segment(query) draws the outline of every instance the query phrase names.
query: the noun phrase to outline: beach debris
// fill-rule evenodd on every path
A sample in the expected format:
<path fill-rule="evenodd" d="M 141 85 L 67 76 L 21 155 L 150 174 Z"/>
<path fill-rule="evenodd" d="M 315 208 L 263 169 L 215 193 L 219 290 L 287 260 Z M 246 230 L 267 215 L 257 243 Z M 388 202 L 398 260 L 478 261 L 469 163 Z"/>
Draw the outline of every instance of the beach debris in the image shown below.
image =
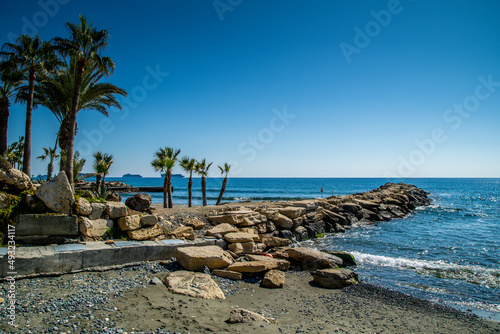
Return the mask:
<path fill-rule="evenodd" d="M 149 211 L 152 203 L 152 198 L 149 194 L 143 193 L 137 193 L 130 197 L 125 201 L 125 203 L 130 209 L 141 212 L 144 212 Z"/>
<path fill-rule="evenodd" d="M 170 291 L 174 292 L 174 293 L 186 295 L 197 298 L 212 299 L 225 299 L 225 295 L 219 287 L 208 274 L 181 270 L 168 274 L 163 281 Z"/>
<path fill-rule="evenodd" d="M 237 323 L 247 323 L 257 321 L 264 322 L 268 324 L 271 322 L 268 319 L 261 315 L 251 311 L 244 309 L 235 309 L 230 312 L 230 317 L 224 322 L 232 324 Z"/>
<path fill-rule="evenodd" d="M 71 205 L 75 202 L 72 189 L 70 184 L 66 176 L 65 172 L 60 172 L 57 176 L 49 181 L 44 183 L 38 187 L 35 191 L 36 197 L 43 201 L 46 206 L 55 213 L 71 214 Z"/>
<path fill-rule="evenodd" d="M 200 247 L 181 247 L 176 249 L 175 256 L 178 262 L 184 269 L 194 271 L 202 271 L 206 265 L 210 270 L 227 268 L 231 264 L 233 263 L 233 258 L 219 246 L 204 246 Z"/>
<path fill-rule="evenodd" d="M 343 262 L 342 259 L 336 256 L 322 252 L 321 251 L 305 247 L 298 247 L 294 248 L 290 248 L 288 251 L 288 255 L 293 259 L 297 261 L 304 270 L 308 270 L 312 271 L 317 269 L 334 268 L 342 266 Z"/>
<path fill-rule="evenodd" d="M 285 283 L 285 274 L 283 271 L 277 270 L 270 270 L 265 274 L 263 279 L 261 283 L 261 286 L 267 288 L 283 288 Z"/>
<path fill-rule="evenodd" d="M 341 288 L 358 283 L 358 276 L 355 272 L 345 268 L 330 268 L 328 269 L 319 269 L 315 271 L 314 276 L 314 281 L 319 284 L 323 287 L 328 288 Z"/>

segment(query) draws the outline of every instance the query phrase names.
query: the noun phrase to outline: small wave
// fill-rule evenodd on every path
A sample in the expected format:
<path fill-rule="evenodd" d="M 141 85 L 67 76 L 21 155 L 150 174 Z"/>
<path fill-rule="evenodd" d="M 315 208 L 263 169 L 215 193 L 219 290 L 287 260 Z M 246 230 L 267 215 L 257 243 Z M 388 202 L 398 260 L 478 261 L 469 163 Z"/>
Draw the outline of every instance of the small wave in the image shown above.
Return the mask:
<path fill-rule="evenodd" d="M 482 266 L 470 266 L 460 265 L 443 261 L 433 261 L 391 257 L 367 254 L 357 252 L 353 252 L 353 254 L 359 264 L 368 264 L 381 266 L 415 270 L 418 274 L 433 276 L 437 278 L 463 280 L 469 283 L 476 284 L 488 287 L 495 288 L 500 287 L 500 270 L 481 267 Z"/>

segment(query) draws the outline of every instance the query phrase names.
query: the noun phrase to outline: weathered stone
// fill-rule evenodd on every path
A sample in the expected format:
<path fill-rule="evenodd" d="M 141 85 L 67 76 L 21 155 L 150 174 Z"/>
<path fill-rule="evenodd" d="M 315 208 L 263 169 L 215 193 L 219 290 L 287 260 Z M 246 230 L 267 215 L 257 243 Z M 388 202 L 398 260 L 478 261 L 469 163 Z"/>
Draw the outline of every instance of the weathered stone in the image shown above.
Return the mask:
<path fill-rule="evenodd" d="M 93 220 L 101 218 L 106 208 L 106 204 L 100 203 L 90 203 L 91 207 L 92 207 L 92 211 L 89 216 L 89 219 Z"/>
<path fill-rule="evenodd" d="M 87 216 L 91 214 L 92 210 L 92 208 L 90 204 L 86 198 L 80 197 L 78 200 L 78 212 L 76 212 L 80 215 Z"/>
<path fill-rule="evenodd" d="M 194 232 L 192 227 L 186 226 L 180 226 L 176 228 L 173 231 L 168 234 L 169 237 L 173 237 L 179 239 L 185 239 L 194 240 L 195 238 Z"/>
<path fill-rule="evenodd" d="M 243 309 L 233 309 L 230 314 L 230 318 L 225 321 L 226 322 L 231 324 L 238 323 L 247 323 L 255 321 L 265 322 L 265 323 L 269 324 L 269 320 L 262 316 L 256 313 Z"/>
<path fill-rule="evenodd" d="M 242 273 L 234 271 L 219 269 L 214 269 L 212 273 L 217 276 L 222 277 L 228 278 L 232 280 L 241 280 L 242 278 Z"/>
<path fill-rule="evenodd" d="M 131 215 L 133 216 L 129 216 L 118 218 L 117 223 L 119 227 L 122 231 L 136 230 L 140 228 L 141 228 L 141 216 L 139 215 Z"/>
<path fill-rule="evenodd" d="M 272 221 L 267 221 L 266 224 L 267 231 L 268 233 L 272 232 L 276 230 L 276 226 L 275 225 Z"/>
<path fill-rule="evenodd" d="M 167 274 L 163 282 L 172 292 L 197 298 L 212 299 L 225 299 L 224 293 L 208 274 L 200 273 L 195 273 L 188 271 L 178 271 Z"/>
<path fill-rule="evenodd" d="M 149 210 L 151 206 L 152 202 L 152 197 L 148 194 L 142 193 L 138 193 L 128 198 L 125 202 L 126 205 L 131 209 L 137 211 L 144 212 Z"/>
<path fill-rule="evenodd" d="M 188 219 L 184 219 L 184 223 L 188 226 L 192 227 L 195 230 L 203 229 L 204 228 L 206 224 L 198 219 L 194 218 L 186 218 Z"/>
<path fill-rule="evenodd" d="M 262 287 L 271 288 L 283 288 L 283 287 L 285 283 L 285 273 L 279 270 L 269 270 L 265 275 L 262 281 L 261 285 Z"/>
<path fill-rule="evenodd" d="M 304 208 L 308 211 L 313 211 L 317 209 L 318 207 L 318 202 L 314 200 L 303 200 L 301 201 L 287 202 L 287 205 L 296 207 L 300 207 Z"/>
<path fill-rule="evenodd" d="M 228 266 L 227 269 L 233 271 L 244 273 L 254 273 L 263 272 L 272 269 L 274 269 L 272 264 L 268 261 L 252 261 L 248 262 L 236 262 Z"/>
<path fill-rule="evenodd" d="M 239 230 L 239 232 L 252 234 L 256 235 L 258 234 L 254 227 L 244 227 Z"/>
<path fill-rule="evenodd" d="M 344 268 L 330 268 L 328 269 L 320 269 L 315 271 L 314 276 L 314 281 L 322 286 L 326 288 L 341 288 L 358 283 L 358 275 L 354 272 L 348 269 Z"/>
<path fill-rule="evenodd" d="M 148 240 L 159 236 L 163 234 L 163 230 L 157 225 L 154 226 L 141 228 L 140 229 L 132 230 L 127 231 L 127 234 L 130 239 L 135 240 Z"/>
<path fill-rule="evenodd" d="M 113 192 L 107 195 L 106 200 L 108 202 L 121 202 L 122 200 L 122 199 L 121 195 L 115 192 Z"/>
<path fill-rule="evenodd" d="M 304 227 L 302 226 L 298 226 L 293 233 L 297 241 L 301 241 L 305 240 L 309 238 L 307 229 Z"/>
<path fill-rule="evenodd" d="M 153 226 L 157 224 L 158 222 L 158 217 L 155 215 L 147 214 L 149 215 L 141 215 L 140 222 L 141 226 L 144 227 L 149 226 Z"/>
<path fill-rule="evenodd" d="M 31 236 L 78 236 L 78 227 L 77 216 L 59 215 L 25 214 L 17 215 L 15 228 L 16 237 Z"/>
<path fill-rule="evenodd" d="M 354 215 L 358 215 L 362 208 L 360 205 L 353 203 L 343 203 L 339 205 L 344 211 L 347 211 L 353 213 Z"/>
<path fill-rule="evenodd" d="M 21 190 L 33 189 L 33 185 L 29 176 L 24 173 L 23 172 L 13 168 L 10 168 L 5 171 L 0 169 L 0 183 L 4 183 L 10 187 Z"/>
<path fill-rule="evenodd" d="M 282 214 L 286 216 L 291 219 L 299 217 L 305 214 L 306 213 L 306 209 L 302 207 L 298 207 L 291 206 L 287 207 L 281 208 L 280 207 L 279 212 Z"/>
<path fill-rule="evenodd" d="M 337 213 L 325 209 L 324 211 L 323 209 L 323 221 L 335 224 L 333 223 L 338 223 L 342 225 L 348 225 L 349 223 L 349 221 L 343 216 Z"/>
<path fill-rule="evenodd" d="M 360 205 L 364 208 L 369 210 L 372 211 L 377 211 L 378 207 L 379 209 L 379 205 L 380 204 L 365 200 L 355 199 L 355 202 Z"/>
<path fill-rule="evenodd" d="M 266 223 L 261 223 L 259 224 L 254 227 L 258 233 L 259 234 L 263 234 L 267 232 L 267 227 Z"/>
<path fill-rule="evenodd" d="M 87 191 L 86 189 L 81 197 L 92 199 L 95 198 L 94 194 L 91 192 L 93 191 L 91 191 L 87 189 Z"/>
<path fill-rule="evenodd" d="M 316 238 L 320 236 L 323 236 L 326 231 L 325 228 L 325 223 L 322 221 L 318 221 L 304 226 L 306 229 L 308 233 L 309 238 Z"/>
<path fill-rule="evenodd" d="M 229 250 L 230 250 L 236 254 L 240 254 L 242 253 L 249 254 L 258 253 L 256 254 L 262 253 L 265 249 L 266 248 L 265 244 L 252 242 L 247 242 L 243 243 L 230 243 L 228 246 Z"/>
<path fill-rule="evenodd" d="M 252 261 L 269 261 L 274 262 L 272 266 L 276 269 L 283 271 L 287 271 L 290 267 L 290 262 L 284 259 L 270 257 L 262 255 L 249 254 L 245 256 L 247 257 Z"/>
<path fill-rule="evenodd" d="M 276 209 L 268 209 L 262 210 L 259 212 L 263 215 L 269 220 L 275 221 L 279 219 L 279 211 L 276 207 Z"/>
<path fill-rule="evenodd" d="M 4 209 L 10 206 L 10 200 L 9 195 L 3 192 L 0 192 L 0 210 Z"/>
<path fill-rule="evenodd" d="M 114 219 L 115 219 L 127 216 L 127 208 L 125 204 L 120 202 L 106 202 L 105 214 L 109 215 L 109 218 Z"/>
<path fill-rule="evenodd" d="M 268 247 L 278 247 L 290 245 L 292 242 L 291 240 L 287 239 L 269 236 L 262 236 L 261 238 L 261 242 L 263 243 Z"/>
<path fill-rule="evenodd" d="M 259 240 L 259 236 L 257 234 L 243 233 L 239 232 L 235 232 L 233 233 L 228 233 L 224 235 L 224 239 L 229 242 L 234 243 L 240 243 L 251 242 Z"/>
<path fill-rule="evenodd" d="M 304 270 L 312 270 L 328 268 L 334 268 L 343 264 L 342 259 L 332 255 L 316 250 L 304 247 L 299 247 L 295 248 L 290 248 L 288 251 L 288 255 L 293 259 L 299 262 L 302 266 Z"/>
<path fill-rule="evenodd" d="M 41 185 L 35 190 L 35 194 L 39 199 L 43 201 L 46 206 L 53 211 L 57 213 L 70 214 L 71 212 L 71 205 L 75 202 L 72 189 L 70 185 L 66 176 L 65 172 L 60 172 L 56 177 L 45 183 Z"/>
<path fill-rule="evenodd" d="M 293 241 L 294 236 L 293 233 L 289 230 L 282 230 L 280 231 L 279 232 L 279 237 Z"/>
<path fill-rule="evenodd" d="M 205 266 L 211 270 L 216 269 L 222 269 L 227 267 L 233 262 L 233 258 L 228 254 L 219 246 L 204 246 L 202 247 L 181 247 L 176 249 L 175 256 L 178 262 L 184 269 L 194 271 L 203 271 Z"/>
<path fill-rule="evenodd" d="M 222 215 L 208 216 L 209 221 L 214 222 L 218 224 L 222 224 L 226 223 L 227 224 L 238 225 L 242 223 L 243 222 L 243 218 L 242 217 L 235 214 L 226 214 Z"/>
<path fill-rule="evenodd" d="M 343 266 L 355 266 L 356 264 L 356 262 L 354 256 L 350 253 L 342 251 L 341 251 L 321 250 L 321 252 L 327 253 L 335 256 L 341 258 L 343 262 Z"/>
<path fill-rule="evenodd" d="M 216 226 L 211 229 L 206 231 L 205 234 L 208 236 L 213 236 L 216 234 L 225 235 L 225 234 L 238 231 L 238 228 L 228 223 L 223 223 Z"/>
<path fill-rule="evenodd" d="M 263 223 L 267 221 L 267 219 L 265 215 L 261 215 L 255 214 L 257 215 L 250 215 L 244 216 L 240 226 L 244 227 L 247 226 L 254 226 Z"/>
<path fill-rule="evenodd" d="M 113 228 L 113 221 L 104 219 L 91 220 L 86 217 L 80 217 L 79 222 L 79 229 L 80 233 L 87 237 L 100 237 L 104 235 L 108 229 Z"/>
<path fill-rule="evenodd" d="M 289 218 L 282 214 L 278 214 L 276 220 L 274 220 L 275 224 L 279 226 L 283 229 L 290 229 L 293 225 L 293 221 Z"/>

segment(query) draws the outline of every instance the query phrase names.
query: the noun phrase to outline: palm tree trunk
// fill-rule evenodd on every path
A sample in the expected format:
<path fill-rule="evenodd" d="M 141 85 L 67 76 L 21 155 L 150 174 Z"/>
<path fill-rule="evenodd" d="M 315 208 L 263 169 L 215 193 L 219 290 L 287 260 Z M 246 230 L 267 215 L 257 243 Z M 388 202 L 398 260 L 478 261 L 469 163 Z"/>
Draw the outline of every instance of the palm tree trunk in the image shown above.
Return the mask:
<path fill-rule="evenodd" d="M 223 195 L 225 191 L 227 184 L 227 176 L 226 176 L 223 181 L 220 193 L 218 199 L 216 203 L 216 205 L 220 205 L 221 201 L 222 201 Z"/>
<path fill-rule="evenodd" d="M 32 116 L 33 102 L 34 88 L 36 76 L 36 71 L 32 68 L 29 73 L 29 94 L 27 104 L 26 117 L 25 138 L 24 151 L 23 168 L 23 172 L 31 178 L 31 138 Z"/>
<path fill-rule="evenodd" d="M 84 73 L 85 61 L 80 61 L 78 64 L 78 71 L 75 83 L 74 91 L 73 95 L 72 108 L 69 117 L 68 137 L 68 141 L 66 149 L 66 158 L 65 171 L 69 180 L 71 187 L 73 188 L 74 181 L 73 178 L 73 159 L 74 151 L 75 135 L 76 119 L 78 107 L 80 92 Z"/>
<path fill-rule="evenodd" d="M 192 174 L 192 170 L 190 173 L 190 177 L 188 183 L 188 196 L 189 198 L 188 203 L 188 207 L 192 207 L 192 187 L 193 183 Z"/>
<path fill-rule="evenodd" d="M 50 158 L 47 171 L 47 181 L 50 181 L 52 177 L 53 167 L 53 160 L 54 160 L 53 156 L 48 157 Z"/>
<path fill-rule="evenodd" d="M 102 175 L 98 174 L 96 176 L 96 190 L 94 190 L 98 193 L 100 193 L 101 180 L 101 176 Z"/>
<path fill-rule="evenodd" d="M 8 145 L 7 138 L 8 120 L 9 114 L 9 109 L 10 103 L 8 97 L 4 97 L 0 99 L 0 155 L 4 156 L 6 159 L 7 155 L 7 149 Z"/>
<path fill-rule="evenodd" d="M 171 170 L 168 170 L 166 175 L 167 181 L 168 200 L 168 206 L 169 208 L 173 208 L 172 190 L 171 181 Z"/>
<path fill-rule="evenodd" d="M 168 207 L 167 202 L 167 178 L 166 173 L 164 178 L 163 193 L 163 208 L 167 208 Z"/>
<path fill-rule="evenodd" d="M 203 202 L 203 206 L 207 206 L 206 188 L 206 181 L 205 176 L 202 175 L 201 181 L 202 191 Z"/>

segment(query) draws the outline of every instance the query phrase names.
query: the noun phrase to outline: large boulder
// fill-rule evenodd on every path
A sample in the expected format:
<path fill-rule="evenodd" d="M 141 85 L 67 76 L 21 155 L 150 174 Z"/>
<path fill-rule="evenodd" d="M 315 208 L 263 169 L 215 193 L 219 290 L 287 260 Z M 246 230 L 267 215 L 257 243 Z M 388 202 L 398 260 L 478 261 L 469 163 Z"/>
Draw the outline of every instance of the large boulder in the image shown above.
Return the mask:
<path fill-rule="evenodd" d="M 102 203 L 90 203 L 91 207 L 92 207 L 92 211 L 89 216 L 89 219 L 93 220 L 101 218 L 103 214 L 106 209 L 106 204 Z"/>
<path fill-rule="evenodd" d="M 304 270 L 311 270 L 330 268 L 335 268 L 342 265 L 343 261 L 339 257 L 316 250 L 304 247 L 298 247 L 294 248 L 289 248 L 288 253 L 289 257 L 299 262 Z"/>
<path fill-rule="evenodd" d="M 274 220 L 275 224 L 279 226 L 283 229 L 288 229 L 292 228 L 293 224 L 293 223 L 292 219 L 280 213 L 276 215 L 276 220 Z"/>
<path fill-rule="evenodd" d="M 80 215 L 87 216 L 91 214 L 92 210 L 92 208 L 89 202 L 86 198 L 80 197 L 78 200 L 78 210 L 77 214 Z"/>
<path fill-rule="evenodd" d="M 135 230 L 141 228 L 141 216 L 139 215 L 131 215 L 133 216 L 128 216 L 119 218 L 117 222 L 118 225 L 121 230 L 122 231 L 126 231 Z"/>
<path fill-rule="evenodd" d="M 22 190 L 33 189 L 33 185 L 29 176 L 24 173 L 23 172 L 13 168 L 10 168 L 6 170 L 0 170 L 0 183 L 3 183 L 10 187 L 15 189 Z"/>
<path fill-rule="evenodd" d="M 279 270 L 270 270 L 265 274 L 261 284 L 262 287 L 271 288 L 283 288 L 283 287 L 285 283 L 285 273 Z"/>
<path fill-rule="evenodd" d="M 125 202 L 126 205 L 131 209 L 137 211 L 144 212 L 150 210 L 150 209 L 152 202 L 152 197 L 148 194 L 142 193 L 138 193 L 128 198 Z"/>
<path fill-rule="evenodd" d="M 154 226 L 146 227 L 134 230 L 127 231 L 127 234 L 130 239 L 135 240 L 139 240 L 139 241 L 152 239 L 157 237 L 163 234 L 163 230 L 157 225 Z"/>
<path fill-rule="evenodd" d="M 178 271 L 167 274 L 163 282 L 172 292 L 197 298 L 212 299 L 225 299 L 224 293 L 208 274 L 200 273 L 196 273 L 188 271 Z"/>
<path fill-rule="evenodd" d="M 101 237 L 106 233 L 108 229 L 113 227 L 113 221 L 104 219 L 91 220 L 86 217 L 80 217 L 79 222 L 79 229 L 80 233 L 87 237 Z"/>
<path fill-rule="evenodd" d="M 233 258 L 220 247 L 218 246 L 203 246 L 201 247 L 181 247 L 176 249 L 175 256 L 178 262 L 184 269 L 192 271 L 203 271 L 205 266 L 211 270 L 216 269 L 222 269 L 227 267 L 233 262 Z"/>
<path fill-rule="evenodd" d="M 74 197 L 72 189 L 68 180 L 65 172 L 60 172 L 56 177 L 45 183 L 39 186 L 35 191 L 35 195 L 51 210 L 57 213 L 67 214 L 71 214 L 71 207 L 74 202 Z"/>
<path fill-rule="evenodd" d="M 113 202 L 111 201 L 106 203 L 105 214 L 109 215 L 110 220 L 111 219 L 115 219 L 119 218 L 124 217 L 127 215 L 127 208 L 125 204 L 120 202 Z"/>
<path fill-rule="evenodd" d="M 326 269 L 316 270 L 314 274 L 314 281 L 322 286 L 326 288 L 341 288 L 358 283 L 358 277 L 357 273 L 345 268 L 330 268 Z"/>

